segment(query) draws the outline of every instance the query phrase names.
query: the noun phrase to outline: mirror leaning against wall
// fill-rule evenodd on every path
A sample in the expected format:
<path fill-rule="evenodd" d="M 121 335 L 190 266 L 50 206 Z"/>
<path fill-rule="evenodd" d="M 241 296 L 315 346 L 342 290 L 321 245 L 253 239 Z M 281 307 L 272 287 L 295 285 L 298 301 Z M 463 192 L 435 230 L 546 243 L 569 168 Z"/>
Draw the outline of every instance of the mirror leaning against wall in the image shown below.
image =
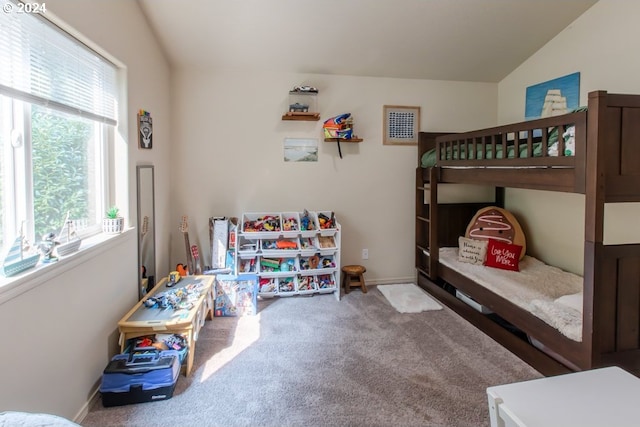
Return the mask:
<path fill-rule="evenodd" d="M 137 165 L 137 212 L 138 248 L 139 284 L 139 298 L 141 298 L 151 289 L 155 286 L 155 271 L 156 267 L 155 263 L 156 259 L 155 254 L 155 217 L 154 194 L 154 165 Z"/>

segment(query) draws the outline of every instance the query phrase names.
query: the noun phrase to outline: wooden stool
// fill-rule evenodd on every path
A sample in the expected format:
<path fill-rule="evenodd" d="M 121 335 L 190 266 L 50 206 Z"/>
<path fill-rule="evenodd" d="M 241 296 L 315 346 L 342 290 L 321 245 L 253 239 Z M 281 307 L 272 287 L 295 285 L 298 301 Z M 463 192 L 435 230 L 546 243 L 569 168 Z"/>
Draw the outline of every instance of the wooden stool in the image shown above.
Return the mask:
<path fill-rule="evenodd" d="M 364 272 L 366 272 L 366 267 L 359 265 L 347 265 L 342 267 L 342 282 L 347 295 L 352 287 L 361 287 L 363 293 L 367 293 L 367 289 L 363 275 Z"/>

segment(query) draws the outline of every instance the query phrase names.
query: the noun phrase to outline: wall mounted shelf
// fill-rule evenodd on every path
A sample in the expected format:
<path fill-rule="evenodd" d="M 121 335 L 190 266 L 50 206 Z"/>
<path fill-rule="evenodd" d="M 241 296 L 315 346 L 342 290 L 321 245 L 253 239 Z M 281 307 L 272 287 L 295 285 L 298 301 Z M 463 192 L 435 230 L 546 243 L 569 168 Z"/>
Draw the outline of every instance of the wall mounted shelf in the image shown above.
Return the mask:
<path fill-rule="evenodd" d="M 311 112 L 287 112 L 282 116 L 282 120 L 306 121 L 318 121 L 320 118 L 320 114 Z"/>
<path fill-rule="evenodd" d="M 339 142 L 354 143 L 358 143 L 363 141 L 363 139 L 361 138 L 352 138 L 348 139 L 340 138 L 325 138 L 324 141 L 327 142 Z"/>

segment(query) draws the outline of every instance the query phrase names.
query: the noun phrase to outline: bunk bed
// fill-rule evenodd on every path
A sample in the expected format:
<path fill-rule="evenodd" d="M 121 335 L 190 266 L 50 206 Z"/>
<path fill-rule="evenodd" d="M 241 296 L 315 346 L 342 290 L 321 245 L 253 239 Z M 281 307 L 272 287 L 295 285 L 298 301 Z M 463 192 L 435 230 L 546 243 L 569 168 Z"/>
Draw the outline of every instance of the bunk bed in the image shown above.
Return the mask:
<path fill-rule="evenodd" d="M 415 260 L 418 284 L 452 309 L 545 375 L 552 375 L 604 366 L 617 365 L 640 374 L 640 244 L 605 245 L 603 241 L 605 203 L 640 202 L 640 95 L 611 94 L 604 91 L 589 92 L 587 108 L 567 114 L 458 134 L 420 133 L 416 174 L 416 191 Z M 570 337 L 540 315 L 487 286 L 444 258 L 452 258 L 447 252 L 458 246 L 458 236 L 464 236 L 467 225 L 478 209 L 492 205 L 504 207 L 505 188 L 519 188 L 584 194 L 584 271 L 579 282 L 582 314 L 578 319 L 578 334 Z M 482 184 L 495 188 L 495 199 L 484 203 L 438 203 L 438 186 L 443 183 Z M 571 145 L 564 139 L 569 133 Z"/>

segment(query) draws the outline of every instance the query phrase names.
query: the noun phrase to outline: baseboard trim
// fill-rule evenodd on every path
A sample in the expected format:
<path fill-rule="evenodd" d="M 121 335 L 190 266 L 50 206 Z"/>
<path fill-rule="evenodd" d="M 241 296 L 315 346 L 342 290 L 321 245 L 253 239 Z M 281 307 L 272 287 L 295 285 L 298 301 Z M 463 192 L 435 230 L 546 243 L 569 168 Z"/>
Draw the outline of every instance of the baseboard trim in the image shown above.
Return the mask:
<path fill-rule="evenodd" d="M 72 421 L 76 423 L 82 425 L 82 423 L 88 414 L 91 407 L 92 407 L 100 400 L 99 387 L 97 386 L 90 396 L 89 400 L 84 404 L 80 410 L 76 415 Z"/>
<path fill-rule="evenodd" d="M 386 278 L 370 280 L 365 277 L 366 285 L 382 285 L 389 284 L 412 283 L 417 283 L 415 276 L 407 276 L 409 277 Z"/>

